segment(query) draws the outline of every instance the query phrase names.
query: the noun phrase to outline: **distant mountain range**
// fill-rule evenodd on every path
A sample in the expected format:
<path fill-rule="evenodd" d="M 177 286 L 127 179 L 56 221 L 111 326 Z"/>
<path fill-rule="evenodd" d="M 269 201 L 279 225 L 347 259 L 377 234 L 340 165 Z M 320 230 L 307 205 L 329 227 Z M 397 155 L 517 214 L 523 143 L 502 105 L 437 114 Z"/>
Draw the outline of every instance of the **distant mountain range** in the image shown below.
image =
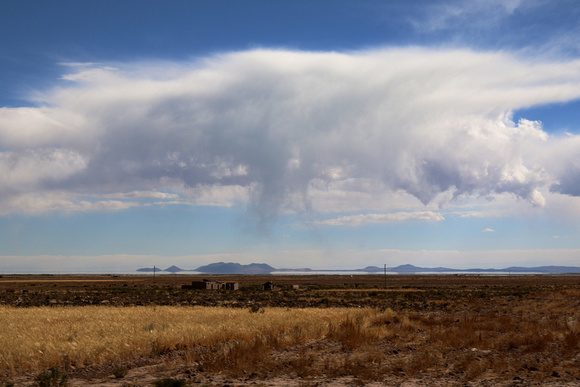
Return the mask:
<path fill-rule="evenodd" d="M 176 266 L 171 266 L 166 269 L 152 268 L 141 268 L 136 270 L 139 272 L 164 272 L 175 273 L 192 271 L 207 274 L 268 274 L 274 272 L 304 272 L 306 273 L 314 271 L 319 272 L 341 272 L 384 273 L 384 268 L 373 266 L 368 266 L 362 269 L 348 270 L 313 270 L 308 268 L 292 269 L 277 269 L 267 264 L 261 263 L 253 263 L 245 265 L 231 262 L 219 262 L 198 267 L 197 269 L 191 270 L 182 269 Z M 442 267 L 431 268 L 419 267 L 409 264 L 393 267 L 388 267 L 387 271 L 391 273 L 411 274 L 416 273 L 516 273 L 560 274 L 573 273 L 580 273 L 580 267 L 562 266 L 518 267 L 515 266 L 502 269 L 496 269 L 492 268 L 484 269 L 479 268 L 467 269 L 454 269 Z"/>
<path fill-rule="evenodd" d="M 466 273 L 496 273 L 527 273 L 550 274 L 580 273 L 580 267 L 560 266 L 521 267 L 514 266 L 502 269 L 487 268 L 485 269 L 478 268 L 466 269 L 454 269 L 442 267 L 431 268 L 419 267 L 407 264 L 391 268 L 387 268 L 387 272 L 406 273 L 415 273 L 419 272 L 434 273 L 449 272 Z M 373 266 L 368 266 L 360 271 L 366 272 L 384 272 L 384 268 Z"/>
<path fill-rule="evenodd" d="M 156 272 L 154 271 L 161 272 L 168 272 L 175 273 L 183 271 L 188 271 L 183 269 L 182 269 L 174 265 L 167 268 L 168 269 L 152 268 L 141 268 L 136 270 L 136 271 L 141 272 Z"/>

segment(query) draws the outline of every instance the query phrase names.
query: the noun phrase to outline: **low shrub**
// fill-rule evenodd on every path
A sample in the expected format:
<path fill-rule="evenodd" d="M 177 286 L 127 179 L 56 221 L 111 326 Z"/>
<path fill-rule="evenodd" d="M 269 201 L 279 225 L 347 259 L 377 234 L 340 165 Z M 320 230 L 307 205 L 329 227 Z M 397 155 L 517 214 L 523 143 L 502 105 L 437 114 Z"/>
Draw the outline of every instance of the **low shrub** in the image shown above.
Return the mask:
<path fill-rule="evenodd" d="M 118 379 L 124 378 L 127 374 L 128 372 L 128 368 L 124 366 L 116 366 L 113 370 L 113 375 Z"/>
<path fill-rule="evenodd" d="M 158 380 L 154 382 L 154 385 L 158 387 L 182 387 L 186 385 L 186 384 L 184 379 L 179 379 L 168 378 L 164 379 Z"/>
<path fill-rule="evenodd" d="M 42 371 L 36 376 L 34 381 L 34 385 L 38 387 L 63 387 L 68 386 L 69 377 L 68 374 L 63 371 L 58 367 L 53 367 L 48 370 Z"/>

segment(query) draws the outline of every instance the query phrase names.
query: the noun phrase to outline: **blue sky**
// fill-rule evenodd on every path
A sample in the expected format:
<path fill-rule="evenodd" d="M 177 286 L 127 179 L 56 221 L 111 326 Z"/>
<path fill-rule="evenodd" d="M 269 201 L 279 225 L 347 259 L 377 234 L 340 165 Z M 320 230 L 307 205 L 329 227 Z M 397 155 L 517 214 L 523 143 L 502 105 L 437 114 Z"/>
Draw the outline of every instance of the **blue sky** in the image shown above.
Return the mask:
<path fill-rule="evenodd" d="M 459 268 L 555 265 L 580 265 L 580 24 L 580 5 L 575 1 L 243 1 L 101 1 L 8 1 L 0 3 L 0 238 L 0 272 L 124 271 L 149 265 L 191 268 L 216 261 L 265 262 L 277 267 L 347 268 L 405 264 Z"/>

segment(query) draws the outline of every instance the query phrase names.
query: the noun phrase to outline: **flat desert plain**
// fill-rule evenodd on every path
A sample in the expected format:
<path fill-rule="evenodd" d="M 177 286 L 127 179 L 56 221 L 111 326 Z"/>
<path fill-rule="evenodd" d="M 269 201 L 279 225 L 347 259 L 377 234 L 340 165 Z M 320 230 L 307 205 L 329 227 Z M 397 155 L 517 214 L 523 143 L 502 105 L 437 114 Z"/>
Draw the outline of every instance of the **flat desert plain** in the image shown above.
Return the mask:
<path fill-rule="evenodd" d="M 580 275 L 388 275 L 386 281 L 383 275 L 164 275 L 1 275 L 0 285 L 0 386 L 83 386 L 151 386 L 207 385 L 308 386 L 357 385 L 509 386 L 518 385 L 580 386 Z M 199 290 L 182 287 L 204 279 L 221 282 L 238 282 L 239 290 Z M 270 281 L 277 285 L 275 291 L 263 289 L 263 284 Z"/>

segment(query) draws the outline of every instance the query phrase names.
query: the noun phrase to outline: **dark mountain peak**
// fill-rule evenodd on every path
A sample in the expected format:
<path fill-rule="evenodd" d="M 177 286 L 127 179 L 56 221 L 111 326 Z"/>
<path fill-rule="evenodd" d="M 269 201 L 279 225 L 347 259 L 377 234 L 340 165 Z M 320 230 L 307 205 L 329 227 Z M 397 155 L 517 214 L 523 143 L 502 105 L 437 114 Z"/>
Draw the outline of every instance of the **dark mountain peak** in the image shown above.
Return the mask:
<path fill-rule="evenodd" d="M 142 272 L 153 272 L 154 270 L 154 268 L 140 268 L 135 271 Z"/>
<path fill-rule="evenodd" d="M 228 262 L 229 263 L 221 262 L 201 266 L 194 271 L 211 274 L 267 274 L 273 271 L 276 271 L 276 269 L 266 264 L 262 263 L 252 263 L 247 265 L 243 265 L 238 263 Z"/>
<path fill-rule="evenodd" d="M 397 269 L 417 269 L 417 267 L 411 264 L 402 264 L 404 265 L 400 265 L 395 268 Z"/>
<path fill-rule="evenodd" d="M 401 273 L 408 272 L 412 272 L 423 271 L 423 268 L 417 267 L 413 265 L 409 264 L 403 264 L 405 265 L 400 265 L 396 267 L 390 268 L 389 271 L 392 271 Z"/>
<path fill-rule="evenodd" d="M 184 269 L 182 269 L 174 265 L 173 265 L 163 271 L 175 273 L 178 272 L 184 271 Z"/>
<path fill-rule="evenodd" d="M 362 271 L 373 272 L 383 270 L 385 269 L 381 268 L 380 268 L 376 266 L 368 266 L 364 268 L 363 267 Z"/>

